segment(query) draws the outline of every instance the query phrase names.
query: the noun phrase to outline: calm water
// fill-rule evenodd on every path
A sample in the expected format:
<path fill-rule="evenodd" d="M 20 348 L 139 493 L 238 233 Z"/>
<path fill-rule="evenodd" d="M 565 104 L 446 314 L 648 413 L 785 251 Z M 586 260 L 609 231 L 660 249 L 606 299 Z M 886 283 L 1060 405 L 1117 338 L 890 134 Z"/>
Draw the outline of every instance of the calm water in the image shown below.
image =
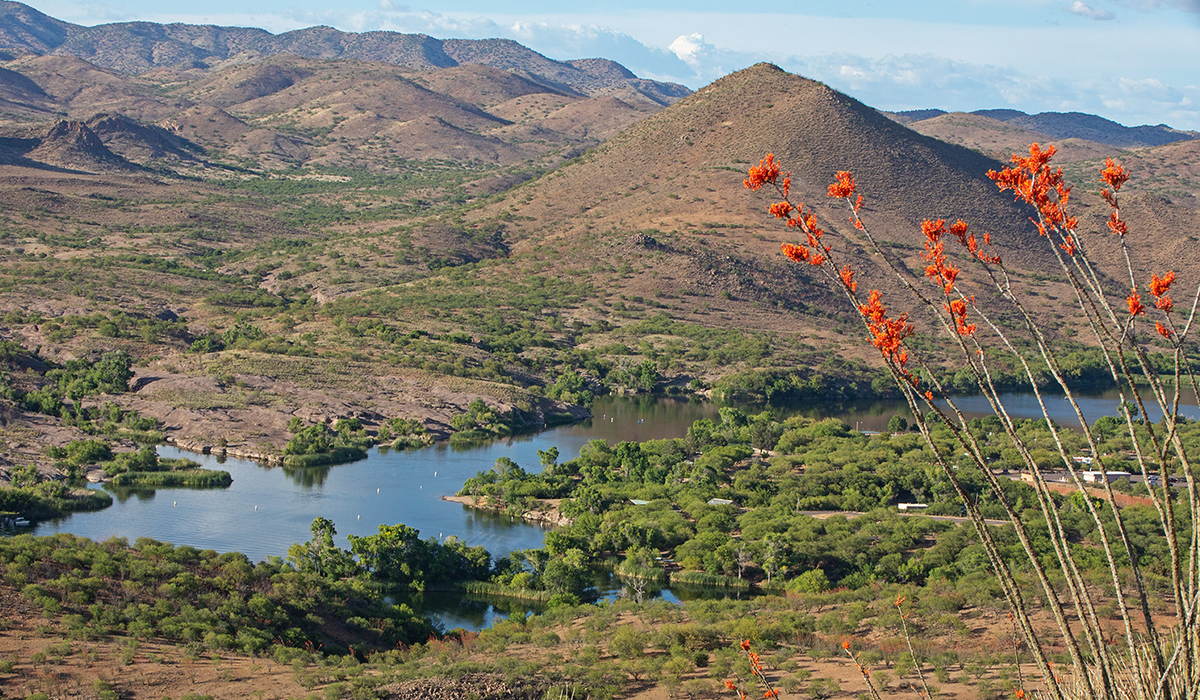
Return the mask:
<path fill-rule="evenodd" d="M 544 528 L 440 500 L 443 495 L 452 495 L 466 479 L 488 469 L 503 455 L 530 471 L 540 470 L 537 452 L 558 446 L 561 462 L 577 456 L 581 447 L 592 439 L 639 441 L 683 436 L 693 421 L 702 418 L 719 419 L 716 405 L 665 398 L 604 398 L 595 402 L 593 420 L 527 436 L 457 450 L 444 443 L 420 450 L 394 451 L 373 450 L 368 458 L 351 464 L 301 469 L 263 466 L 257 463 L 192 454 L 170 447 L 160 447 L 163 456 L 184 456 L 230 472 L 234 480 L 230 488 L 208 490 L 174 489 L 117 494 L 113 507 L 94 513 L 80 513 L 33 526 L 34 534 L 69 532 L 99 540 L 114 536 L 136 540 L 139 536 L 222 551 L 240 551 L 257 560 L 273 555 L 284 556 L 290 544 L 310 539 L 309 524 L 318 516 L 333 519 L 343 546 L 347 534 L 366 535 L 376 533 L 378 525 L 403 523 L 420 530 L 422 537 L 455 535 L 472 546 L 481 545 L 499 557 L 517 549 L 541 546 Z M 899 402 L 877 401 L 852 404 L 791 407 L 780 413 L 839 418 L 859 430 L 882 430 L 893 414 L 908 412 Z M 1118 401 L 1116 391 L 1087 396 L 1079 400 L 1089 421 L 1116 412 Z M 1006 395 L 1005 401 L 1014 417 L 1041 417 L 1033 395 Z M 1046 397 L 1053 418 L 1067 426 L 1072 419 L 1069 404 L 1060 397 Z M 988 415 L 986 402 L 980 397 L 965 397 L 956 402 L 969 415 Z M 1190 417 L 1200 419 L 1194 397 L 1181 410 Z"/>
<path fill-rule="evenodd" d="M 530 471 L 540 471 L 537 451 L 558 447 L 561 461 L 574 458 L 588 441 L 601 438 L 609 442 L 683 437 L 693 421 L 702 418 L 719 419 L 716 405 L 664 398 L 605 398 L 595 402 L 593 420 L 540 433 L 458 450 L 444 443 L 420 450 L 400 451 L 373 450 L 368 458 L 351 464 L 302 469 L 268 467 L 252 462 L 186 453 L 172 447 L 160 447 L 160 455 L 192 458 L 206 467 L 228 470 L 234 479 L 230 488 L 206 490 L 172 489 L 138 492 L 114 492 L 114 506 L 100 512 L 75 514 L 22 529 L 39 535 L 68 532 L 98 540 L 116 536 L 133 541 L 141 537 L 221 551 L 242 551 L 255 560 L 285 555 L 290 544 L 309 540 L 311 521 L 320 516 L 335 521 L 341 546 L 347 546 L 346 534 L 373 535 L 380 524 L 404 523 L 419 530 L 422 537 L 458 537 L 471 546 L 482 545 L 498 558 L 516 549 L 541 547 L 545 528 L 441 500 L 443 495 L 453 495 L 466 479 L 490 468 L 499 457 L 508 457 Z M 497 618 L 529 611 L 527 604 L 469 601 L 455 595 L 431 594 L 413 603 L 438 618 L 445 628 L 485 628 Z M 876 401 L 850 404 L 789 407 L 778 411 L 784 415 L 801 414 L 816 418 L 835 417 L 860 430 L 882 430 L 894 413 L 908 414 L 900 402 Z M 1085 397 L 1081 402 L 1089 420 L 1117 412 L 1116 392 Z M 1035 401 L 1030 395 L 1010 395 L 1005 399 L 1014 417 L 1042 417 Z M 1065 425 L 1071 417 L 1068 404 L 1060 397 L 1047 397 L 1054 418 Z M 964 412 L 986 415 L 988 406 L 979 396 L 957 400 Z M 601 597 L 614 597 L 621 584 L 610 579 L 596 582 Z M 657 593 L 671 601 L 690 596 L 684 590 L 666 590 Z M 1184 410 L 1189 417 L 1200 418 L 1194 398 Z"/>
<path fill-rule="evenodd" d="M 317 516 L 334 520 L 342 546 L 346 546 L 346 534 L 373 535 L 380 524 L 404 523 L 419 530 L 422 537 L 456 536 L 473 546 L 481 545 L 498 557 L 517 549 L 541 546 L 545 528 L 440 500 L 443 495 L 453 495 L 466 479 L 490 468 L 499 457 L 509 457 L 531 472 L 540 470 L 537 452 L 557 445 L 561 462 L 575 457 L 589 440 L 645 440 L 682 436 L 695 419 L 718 416 L 715 405 L 681 400 L 609 399 L 595 403 L 593 420 L 536 434 L 459 450 L 442 443 L 420 450 L 390 451 L 373 450 L 368 458 L 349 464 L 302 469 L 264 466 L 254 462 L 200 455 L 165 446 L 158 449 L 163 456 L 183 456 L 201 462 L 204 467 L 228 470 L 234 480 L 230 488 L 206 490 L 180 489 L 119 493 L 113 506 L 100 512 L 75 514 L 31 528 L 36 535 L 68 532 L 98 540 L 116 536 L 135 540 L 142 537 L 222 551 L 242 551 L 256 561 L 272 555 L 284 556 L 290 544 L 310 539 L 310 524 Z"/>

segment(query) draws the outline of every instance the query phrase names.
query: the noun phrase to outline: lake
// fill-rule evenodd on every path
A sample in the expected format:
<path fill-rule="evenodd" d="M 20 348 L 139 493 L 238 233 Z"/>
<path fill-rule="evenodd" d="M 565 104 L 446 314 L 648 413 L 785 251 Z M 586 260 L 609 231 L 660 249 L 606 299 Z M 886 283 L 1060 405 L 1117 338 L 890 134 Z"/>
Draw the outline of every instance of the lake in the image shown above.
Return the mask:
<path fill-rule="evenodd" d="M 719 420 L 717 405 L 680 399 L 644 397 L 602 397 L 593 404 L 593 419 L 535 434 L 460 449 L 441 443 L 424 449 L 400 451 L 372 450 L 368 458 L 349 464 L 298 469 L 265 466 L 254 462 L 188 453 L 166 445 L 158 450 L 165 457 L 189 457 L 206 467 L 229 470 L 234 482 L 226 489 L 170 489 L 134 492 L 114 491 L 114 506 L 99 512 L 74 514 L 21 530 L 40 535 L 68 532 L 98 540 L 121 536 L 132 542 L 141 537 L 221 551 L 241 551 L 254 560 L 286 555 L 289 545 L 310 539 L 310 524 L 317 516 L 334 520 L 340 546 L 348 547 L 346 535 L 374 535 L 379 525 L 403 523 L 419 530 L 422 537 L 458 537 L 471 546 L 483 546 L 497 558 L 517 549 L 541 547 L 545 527 L 441 500 L 443 495 L 453 495 L 466 479 L 491 468 L 499 457 L 508 457 L 530 471 L 540 471 L 538 451 L 558 447 L 561 462 L 575 457 L 588 441 L 601 438 L 610 443 L 682 437 L 694 421 L 703 418 Z M 779 409 L 781 415 L 801 414 L 815 418 L 835 417 L 860 430 L 883 430 L 893 414 L 909 415 L 906 407 L 897 401 L 870 401 L 849 404 L 793 406 Z M 449 628 L 460 626 L 477 629 L 512 610 L 528 609 L 522 603 L 508 607 L 469 601 L 456 596 L 430 594 L 422 607 Z M 1090 421 L 1117 411 L 1117 393 L 1113 391 L 1083 397 L 1081 404 Z M 1032 395 L 1009 395 L 1005 399 L 1014 417 L 1041 417 Z M 1046 398 L 1053 417 L 1067 425 L 1069 404 L 1059 396 Z M 989 414 L 981 396 L 955 400 L 970 415 Z M 1189 417 L 1200 418 L 1194 398 L 1184 410 Z M 610 581 L 599 592 L 611 597 L 620 584 Z M 676 593 L 668 590 L 661 595 L 675 601 Z"/>
<path fill-rule="evenodd" d="M 73 514 L 26 529 L 40 535 L 67 531 L 94 539 L 146 537 L 220 551 L 242 551 L 254 560 L 285 555 L 290 544 L 310 539 L 309 525 L 317 516 L 334 520 L 342 546 L 346 546 L 346 534 L 373 535 L 380 524 L 403 523 L 420 530 L 422 537 L 457 536 L 471 546 L 481 545 L 498 557 L 517 549 L 542 546 L 544 527 L 440 500 L 443 495 L 453 495 L 466 479 L 490 468 L 499 457 L 508 457 L 529 471 L 540 471 L 538 451 L 558 447 L 561 462 L 575 457 L 588 441 L 601 438 L 610 443 L 679 437 L 699 418 L 720 419 L 715 404 L 662 397 L 632 397 L 602 397 L 595 402 L 593 419 L 530 435 L 459 449 L 443 443 L 419 450 L 372 450 L 368 458 L 349 464 L 298 469 L 265 466 L 254 462 L 194 454 L 166 446 L 158 448 L 162 456 L 193 458 L 207 468 L 227 469 L 234 479 L 230 488 L 205 490 L 177 489 L 118 493 L 114 506 L 99 512 Z M 872 401 L 848 404 L 795 406 L 779 409 L 783 415 L 801 414 L 816 418 L 835 417 L 860 430 L 883 430 L 893 414 L 909 415 L 906 407 L 895 401 Z M 1089 420 L 1115 413 L 1118 402 L 1115 390 L 1083 397 L 1079 402 Z M 1014 417 L 1041 417 L 1033 395 L 1012 393 L 1004 398 Z M 1069 405 L 1061 396 L 1046 396 L 1052 416 L 1067 426 L 1070 418 Z M 955 399 L 967 415 L 988 415 L 987 403 L 979 396 Z M 1182 413 L 1200 419 L 1195 400 L 1191 396 Z"/>
<path fill-rule="evenodd" d="M 37 535 L 68 532 L 98 540 L 116 536 L 133 541 L 141 537 L 221 551 L 240 551 L 255 560 L 284 555 L 292 543 L 309 540 L 311 521 L 320 516 L 335 522 L 341 546 L 347 546 L 346 535 L 373 535 L 380 524 L 403 523 L 420 530 L 422 538 L 456 536 L 472 546 L 482 545 L 498 558 L 516 549 L 541 547 L 544 527 L 440 500 L 443 495 L 453 495 L 466 479 L 491 468 L 499 457 L 508 457 L 530 471 L 540 471 L 538 451 L 558 446 L 561 462 L 573 458 L 592 439 L 640 441 L 682 436 L 695 419 L 718 417 L 714 404 L 664 398 L 607 398 L 596 401 L 593 420 L 529 435 L 457 449 L 444 442 L 420 450 L 372 450 L 368 458 L 349 464 L 296 469 L 190 453 L 166 445 L 159 448 L 161 456 L 193 458 L 205 467 L 228 470 L 234 481 L 228 489 L 168 489 L 126 492 L 110 489 L 116 498 L 113 507 L 93 513 L 77 513 L 30 528 Z"/>

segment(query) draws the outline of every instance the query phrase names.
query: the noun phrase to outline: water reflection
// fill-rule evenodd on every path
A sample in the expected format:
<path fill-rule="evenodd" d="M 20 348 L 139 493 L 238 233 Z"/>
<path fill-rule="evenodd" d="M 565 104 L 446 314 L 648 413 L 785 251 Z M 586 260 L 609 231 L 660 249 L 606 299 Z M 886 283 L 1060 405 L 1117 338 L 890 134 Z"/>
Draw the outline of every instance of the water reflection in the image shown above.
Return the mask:
<path fill-rule="evenodd" d="M 285 464 L 279 467 L 284 475 L 291 479 L 294 484 L 306 488 L 323 487 L 333 465 L 300 466 L 289 466 Z"/>

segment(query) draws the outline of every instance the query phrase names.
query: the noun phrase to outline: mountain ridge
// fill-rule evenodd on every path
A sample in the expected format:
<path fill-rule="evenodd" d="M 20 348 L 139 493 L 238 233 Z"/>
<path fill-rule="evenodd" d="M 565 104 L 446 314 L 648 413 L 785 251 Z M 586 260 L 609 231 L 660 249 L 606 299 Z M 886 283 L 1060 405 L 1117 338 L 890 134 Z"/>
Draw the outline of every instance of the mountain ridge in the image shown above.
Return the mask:
<path fill-rule="evenodd" d="M 21 3 L 6 0 L 0 4 L 0 50 L 12 58 L 24 55 L 58 55 L 79 57 L 97 66 L 135 75 L 162 68 L 181 70 L 218 68 L 225 61 L 243 61 L 289 53 L 313 59 L 353 59 L 385 62 L 419 71 L 476 63 L 537 76 L 549 86 L 565 87 L 588 96 L 619 88 L 633 88 L 663 106 L 692 92 L 682 85 L 639 78 L 626 68 L 604 58 L 583 58 L 565 62 L 551 59 L 510 39 L 438 39 L 425 35 L 386 31 L 346 32 L 327 26 L 316 26 L 275 34 L 260 28 L 137 21 L 102 24 L 89 27 L 60 21 Z"/>
<path fill-rule="evenodd" d="M 1100 116 L 1081 112 L 1046 112 L 1031 114 L 1015 109 L 1002 108 L 998 109 L 979 109 L 968 113 L 950 112 L 939 109 L 925 109 L 886 113 L 902 123 L 909 126 L 955 114 L 968 114 L 1012 125 L 1050 139 L 1083 139 L 1111 147 L 1124 148 L 1154 147 L 1176 142 L 1200 138 L 1200 132 L 1174 129 L 1164 124 L 1152 125 L 1126 126 Z"/>

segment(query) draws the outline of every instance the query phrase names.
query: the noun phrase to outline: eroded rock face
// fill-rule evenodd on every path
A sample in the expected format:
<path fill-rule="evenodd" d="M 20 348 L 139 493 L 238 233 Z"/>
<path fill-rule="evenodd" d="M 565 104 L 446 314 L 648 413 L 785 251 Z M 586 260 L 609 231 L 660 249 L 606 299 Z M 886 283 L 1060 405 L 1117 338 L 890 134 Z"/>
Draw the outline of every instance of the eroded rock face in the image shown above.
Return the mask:
<path fill-rule="evenodd" d="M 386 686 L 381 689 L 385 694 L 381 696 L 390 700 L 461 700 L 465 698 L 476 698 L 480 700 L 538 700 L 544 697 L 550 685 L 546 680 L 538 678 L 518 679 L 511 683 L 498 677 L 485 674 L 469 674 L 459 679 L 439 678 L 415 680 Z"/>
<path fill-rule="evenodd" d="M 134 169 L 133 165 L 110 151 L 96 133 L 84 122 L 60 119 L 50 127 L 38 146 L 27 154 L 30 159 L 45 164 L 88 171 L 129 170 Z"/>

